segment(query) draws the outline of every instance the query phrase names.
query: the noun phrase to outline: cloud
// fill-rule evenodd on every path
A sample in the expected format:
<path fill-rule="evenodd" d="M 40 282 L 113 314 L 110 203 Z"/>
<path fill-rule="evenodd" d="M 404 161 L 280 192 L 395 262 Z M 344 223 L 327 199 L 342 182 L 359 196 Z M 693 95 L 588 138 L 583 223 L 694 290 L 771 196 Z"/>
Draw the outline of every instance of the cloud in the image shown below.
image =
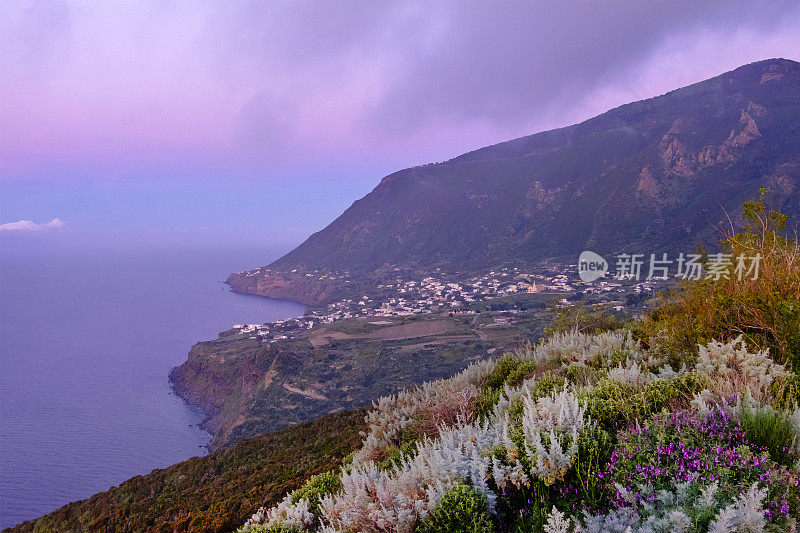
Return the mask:
<path fill-rule="evenodd" d="M 628 101 L 653 96 L 769 56 L 800 59 L 800 6 L 793 0 L 758 3 L 742 0 L 643 2 L 636 0 L 537 2 L 510 0 L 502 2 L 414 1 L 379 2 L 245 1 L 224 4 L 210 1 L 82 3 L 9 0 L 0 4 L 0 97 L 4 126 L 16 134 L 0 140 L 0 160 L 13 176 L 42 176 L 41 168 L 89 168 L 97 179 L 109 180 L 120 171 L 136 177 L 143 166 L 176 169 L 177 179 L 195 179 L 197 168 L 243 170 L 285 167 L 352 168 L 365 161 L 390 167 L 443 159 L 488 144 L 579 121 Z"/>
<path fill-rule="evenodd" d="M 41 231 L 59 229 L 64 227 L 65 223 L 59 218 L 53 218 L 50 222 L 38 224 L 30 220 L 21 220 L 14 222 L 0 224 L 0 231 L 20 231 L 24 232 L 29 231 Z"/>

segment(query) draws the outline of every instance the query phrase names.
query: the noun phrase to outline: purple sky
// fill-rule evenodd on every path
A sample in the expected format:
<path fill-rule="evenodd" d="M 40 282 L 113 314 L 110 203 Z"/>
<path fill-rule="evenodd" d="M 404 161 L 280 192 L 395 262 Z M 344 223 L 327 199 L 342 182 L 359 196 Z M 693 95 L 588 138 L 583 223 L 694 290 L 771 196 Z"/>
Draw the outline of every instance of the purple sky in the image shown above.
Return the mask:
<path fill-rule="evenodd" d="M 2 185 L 0 224 L 28 220 L 44 225 L 58 216 L 64 223 L 42 230 L 207 233 L 220 238 L 274 239 L 295 242 L 321 227 L 390 172 L 410 165 L 447 159 L 474 148 L 550 128 L 571 124 L 630 101 L 649 97 L 770 56 L 800 59 L 800 5 L 796 2 L 709 1 L 609 2 L 314 2 L 6 1 L 0 3 L 0 157 Z"/>

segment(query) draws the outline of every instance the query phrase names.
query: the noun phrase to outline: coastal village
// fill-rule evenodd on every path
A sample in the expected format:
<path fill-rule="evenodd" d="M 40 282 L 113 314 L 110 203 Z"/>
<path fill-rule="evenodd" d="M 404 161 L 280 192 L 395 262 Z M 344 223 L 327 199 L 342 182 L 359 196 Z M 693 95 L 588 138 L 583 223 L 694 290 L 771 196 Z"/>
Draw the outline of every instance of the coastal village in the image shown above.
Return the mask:
<path fill-rule="evenodd" d="M 232 327 L 239 333 L 261 341 L 276 342 L 292 339 L 302 331 L 341 320 L 369 318 L 383 319 L 430 314 L 474 315 L 494 306 L 494 302 L 508 299 L 524 301 L 527 295 L 539 295 L 538 301 L 550 300 L 554 305 L 563 307 L 572 305 L 576 295 L 591 296 L 593 303 L 607 304 L 618 311 L 631 303 L 631 297 L 642 299 L 653 295 L 664 283 L 654 279 L 632 282 L 611 277 L 590 282 L 583 282 L 577 277 L 577 265 L 545 264 L 539 272 L 527 272 L 515 267 L 491 270 L 481 275 L 467 277 L 454 273 L 437 272 L 417 279 L 407 279 L 398 274 L 363 290 L 359 296 L 340 299 L 325 306 L 308 307 L 304 315 L 264 324 L 238 324 Z M 305 278 L 351 284 L 349 274 L 314 271 L 305 274 Z M 511 314 L 523 312 L 512 305 L 500 307 Z"/>

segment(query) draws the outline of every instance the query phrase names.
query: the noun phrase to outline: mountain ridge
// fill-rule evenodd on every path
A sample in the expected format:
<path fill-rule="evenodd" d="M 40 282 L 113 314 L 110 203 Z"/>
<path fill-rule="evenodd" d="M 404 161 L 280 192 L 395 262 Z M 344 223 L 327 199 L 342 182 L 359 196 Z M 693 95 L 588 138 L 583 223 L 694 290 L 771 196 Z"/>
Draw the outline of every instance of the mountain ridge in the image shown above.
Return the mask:
<path fill-rule="evenodd" d="M 400 170 L 383 178 L 369 194 L 358 200 L 332 222 L 268 267 L 285 272 L 294 268 L 370 271 L 390 265 L 429 267 L 463 264 L 474 267 L 489 267 L 512 260 L 534 261 L 550 257 L 569 257 L 588 247 L 608 254 L 629 246 L 651 246 L 641 252 L 674 250 L 713 236 L 708 223 L 720 223 L 725 210 L 731 211 L 763 185 L 775 192 L 781 207 L 796 217 L 800 186 L 800 64 L 791 60 L 775 59 L 754 63 L 654 98 L 629 103 L 572 126 L 537 133 L 470 151 L 447 161 Z"/>

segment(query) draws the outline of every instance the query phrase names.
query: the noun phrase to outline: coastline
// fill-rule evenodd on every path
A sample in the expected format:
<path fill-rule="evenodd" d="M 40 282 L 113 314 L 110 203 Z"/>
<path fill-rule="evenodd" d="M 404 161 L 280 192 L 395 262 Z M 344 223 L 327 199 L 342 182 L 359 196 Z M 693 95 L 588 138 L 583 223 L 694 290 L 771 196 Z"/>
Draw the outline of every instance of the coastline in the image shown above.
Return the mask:
<path fill-rule="evenodd" d="M 330 283 L 322 283 L 314 279 L 310 280 L 298 273 L 281 273 L 273 272 L 264 268 L 230 274 L 225 282 L 233 292 L 286 300 L 310 306 L 318 305 L 328 300 L 338 287 Z"/>
<path fill-rule="evenodd" d="M 177 374 L 179 365 L 172 368 L 168 374 L 168 380 L 170 387 L 170 391 L 182 401 L 186 405 L 200 410 L 204 418 L 195 426 L 209 435 L 208 442 L 203 447 L 207 453 L 212 453 L 215 449 L 210 445 L 214 437 L 214 431 L 211 422 L 216 410 L 200 398 L 194 398 L 189 389 L 185 387 L 182 379 Z"/>
<path fill-rule="evenodd" d="M 221 281 L 240 264 L 256 264 L 259 252 L 232 247 L 215 253 L 185 245 L 166 252 L 157 248 L 127 250 L 99 247 L 92 256 L 81 249 L 37 249 L 30 252 L 11 246 L 3 257 L 3 276 L 14 281 L 3 286 L 3 305 L 9 312 L 3 321 L 3 389 L 18 401 L 6 403 L 4 415 L 1 529 L 48 512 L 68 502 L 85 498 L 135 476 L 206 453 L 213 434 L 213 409 L 179 381 L 175 387 L 173 369 L 185 361 L 190 348 L 198 340 L 212 339 L 236 322 L 269 321 L 302 314 L 304 305 L 233 294 Z M 103 466 L 95 462 L 96 457 L 103 457 Z"/>
<path fill-rule="evenodd" d="M 232 408 L 227 400 L 234 398 L 234 411 L 240 411 L 243 406 L 240 401 L 245 397 L 247 392 L 257 385 L 254 380 L 243 379 L 235 370 L 241 369 L 243 363 L 245 369 L 251 370 L 250 375 L 256 374 L 253 354 L 249 353 L 240 361 L 232 362 L 230 357 L 218 357 L 214 349 L 205 349 L 224 339 L 230 339 L 234 342 L 240 340 L 232 335 L 230 329 L 219 333 L 216 339 L 206 339 L 192 345 L 184 362 L 170 369 L 168 376 L 171 391 L 187 405 L 199 409 L 203 415 L 203 420 L 196 426 L 210 435 L 209 439 L 204 448 L 210 452 L 217 451 L 222 448 L 226 438 L 240 419 L 228 419 L 223 416 L 223 412 Z M 231 291 L 240 294 L 258 296 L 270 299 L 276 299 L 307 306 L 307 303 L 297 299 L 261 294 L 245 290 L 237 290 L 231 286 Z M 290 315 L 276 320 L 290 319 Z M 231 285 L 226 279 L 225 284 Z"/>

